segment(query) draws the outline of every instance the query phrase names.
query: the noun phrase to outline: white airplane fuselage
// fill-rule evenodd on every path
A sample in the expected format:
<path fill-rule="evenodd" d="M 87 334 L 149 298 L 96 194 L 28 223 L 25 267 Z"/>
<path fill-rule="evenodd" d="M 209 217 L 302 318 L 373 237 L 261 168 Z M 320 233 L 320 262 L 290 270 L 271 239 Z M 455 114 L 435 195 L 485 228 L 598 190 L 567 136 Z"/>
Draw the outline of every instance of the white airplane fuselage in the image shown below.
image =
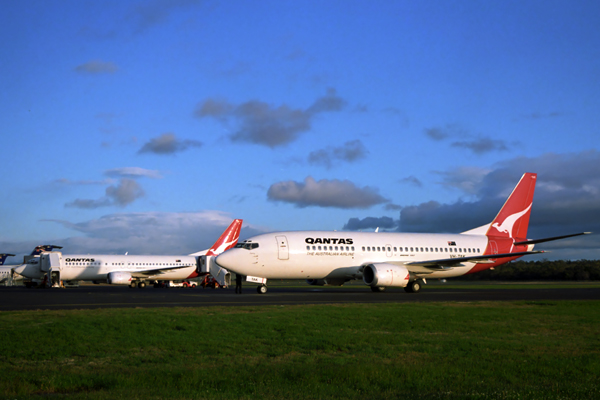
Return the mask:
<path fill-rule="evenodd" d="M 104 255 L 98 254 L 76 255 L 60 254 L 60 264 L 52 267 L 60 271 L 60 280 L 71 281 L 77 280 L 98 281 L 107 280 L 107 275 L 112 272 L 127 272 L 134 273 L 142 271 L 175 268 L 154 274 L 148 274 L 148 279 L 173 280 L 184 280 L 195 276 L 197 256 L 161 256 L 139 255 Z M 14 271 L 28 278 L 37 279 L 43 279 L 46 273 L 41 267 L 40 257 L 35 257 L 19 268 Z"/>
<path fill-rule="evenodd" d="M 484 235 L 409 233 L 314 231 L 290 231 L 265 234 L 253 237 L 217 257 L 217 264 L 243 275 L 272 279 L 312 279 L 345 280 L 361 278 L 361 266 L 372 263 L 383 263 L 397 265 L 403 265 L 408 262 L 467 257 L 483 255 L 488 245 L 488 237 Z M 475 262 L 466 262 L 460 266 L 434 271 L 422 267 L 423 274 L 428 278 L 444 278 L 461 276 L 473 269 Z M 410 272 L 418 273 L 419 268 L 413 267 Z"/>

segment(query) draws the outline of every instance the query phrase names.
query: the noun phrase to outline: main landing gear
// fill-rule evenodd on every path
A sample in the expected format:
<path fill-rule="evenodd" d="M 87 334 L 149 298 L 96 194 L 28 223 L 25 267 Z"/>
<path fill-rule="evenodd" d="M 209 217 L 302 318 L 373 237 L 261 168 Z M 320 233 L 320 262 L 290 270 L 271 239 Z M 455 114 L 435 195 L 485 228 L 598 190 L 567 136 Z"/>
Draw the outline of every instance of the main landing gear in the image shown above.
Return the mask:
<path fill-rule="evenodd" d="M 405 292 L 410 293 L 418 293 L 421 289 L 424 282 L 423 281 L 419 279 L 420 280 L 415 280 L 408 283 L 408 285 L 404 288 Z"/>
<path fill-rule="evenodd" d="M 267 286 L 265 285 L 261 285 L 257 287 L 257 291 L 259 294 L 263 294 L 267 293 Z"/>

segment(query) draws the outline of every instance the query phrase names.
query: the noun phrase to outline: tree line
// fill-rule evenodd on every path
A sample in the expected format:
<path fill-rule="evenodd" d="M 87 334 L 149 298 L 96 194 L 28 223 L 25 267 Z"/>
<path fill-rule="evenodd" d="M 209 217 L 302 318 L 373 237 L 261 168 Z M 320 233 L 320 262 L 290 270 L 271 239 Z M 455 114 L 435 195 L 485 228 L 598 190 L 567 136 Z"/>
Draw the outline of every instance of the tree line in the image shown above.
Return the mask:
<path fill-rule="evenodd" d="M 476 273 L 465 275 L 458 279 L 475 281 L 478 280 L 520 281 L 591 281 L 600 280 L 600 260 L 557 260 L 553 261 L 545 260 L 539 261 L 515 261 L 499 266 L 492 270 L 487 270 Z"/>

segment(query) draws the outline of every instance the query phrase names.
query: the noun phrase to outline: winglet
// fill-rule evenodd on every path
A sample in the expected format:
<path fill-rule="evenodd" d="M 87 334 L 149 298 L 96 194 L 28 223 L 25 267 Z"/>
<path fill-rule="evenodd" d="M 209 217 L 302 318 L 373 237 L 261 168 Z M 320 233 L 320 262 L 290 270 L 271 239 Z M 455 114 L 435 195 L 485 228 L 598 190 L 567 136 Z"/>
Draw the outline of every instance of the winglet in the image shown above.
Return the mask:
<path fill-rule="evenodd" d="M 207 256 L 215 256 L 233 247 L 237 244 L 243 220 L 241 219 L 235 219 L 208 251 L 206 253 Z"/>

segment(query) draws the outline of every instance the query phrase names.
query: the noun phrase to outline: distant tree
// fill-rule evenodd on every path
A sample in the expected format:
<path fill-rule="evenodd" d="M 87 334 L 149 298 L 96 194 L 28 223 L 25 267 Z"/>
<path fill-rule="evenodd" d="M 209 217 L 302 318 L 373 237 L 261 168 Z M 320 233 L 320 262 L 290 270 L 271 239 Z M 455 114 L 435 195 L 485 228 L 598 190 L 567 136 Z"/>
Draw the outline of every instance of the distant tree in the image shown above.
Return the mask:
<path fill-rule="evenodd" d="M 573 261 L 558 260 L 550 261 L 545 259 L 540 261 L 516 261 L 497 267 L 493 270 L 486 270 L 478 273 L 470 274 L 458 278 L 462 280 L 489 280 L 512 281 L 551 281 L 555 280 L 592 281 L 600 280 L 600 260 L 579 260 Z"/>

